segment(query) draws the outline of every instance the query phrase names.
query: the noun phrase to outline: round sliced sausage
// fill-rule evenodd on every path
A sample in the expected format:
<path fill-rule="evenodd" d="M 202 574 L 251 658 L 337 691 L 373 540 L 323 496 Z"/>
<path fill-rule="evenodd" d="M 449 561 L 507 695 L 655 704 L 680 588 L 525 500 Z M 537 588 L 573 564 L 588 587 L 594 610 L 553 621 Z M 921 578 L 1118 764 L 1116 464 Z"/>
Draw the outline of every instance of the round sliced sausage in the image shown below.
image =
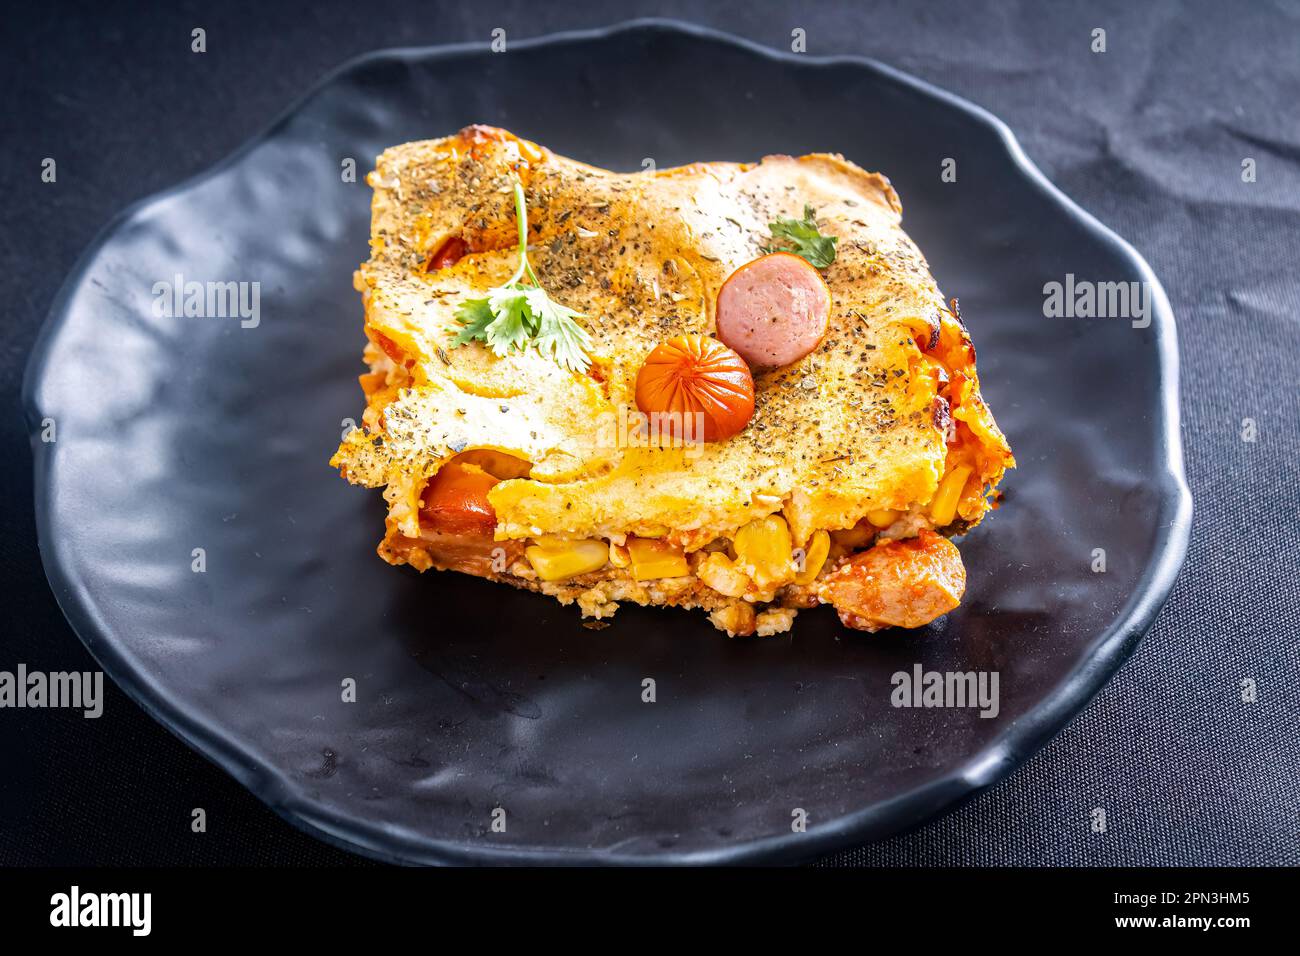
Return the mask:
<path fill-rule="evenodd" d="M 814 350 L 826 332 L 831 302 L 830 293 L 818 270 L 801 257 L 787 252 L 776 252 L 752 261 L 740 267 L 726 280 L 718 294 L 716 324 L 718 337 L 745 359 L 752 368 L 774 368 L 791 364 Z"/>

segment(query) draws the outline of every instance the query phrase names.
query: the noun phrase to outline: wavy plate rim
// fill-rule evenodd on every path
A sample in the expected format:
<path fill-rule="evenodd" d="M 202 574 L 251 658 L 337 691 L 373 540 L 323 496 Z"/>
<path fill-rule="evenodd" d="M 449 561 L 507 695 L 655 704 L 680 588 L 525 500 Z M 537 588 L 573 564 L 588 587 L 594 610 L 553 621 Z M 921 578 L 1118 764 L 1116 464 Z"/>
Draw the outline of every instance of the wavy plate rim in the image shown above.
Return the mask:
<path fill-rule="evenodd" d="M 109 239 L 143 212 L 232 168 L 335 81 L 376 61 L 444 59 L 488 52 L 486 42 L 381 49 L 353 57 L 326 73 L 263 129 L 217 163 L 178 184 L 135 201 L 107 222 L 77 260 L 50 306 L 26 366 L 21 398 L 33 444 L 35 507 L 38 543 L 47 580 L 69 625 L 106 674 L 153 719 L 228 774 L 290 824 L 312 836 L 349 851 L 393 863 L 604 864 L 724 864 L 801 861 L 912 829 L 962 804 L 1010 774 L 1065 727 L 1104 686 L 1136 648 L 1167 599 L 1184 560 L 1190 538 L 1192 499 L 1185 477 L 1180 429 L 1179 368 L 1175 319 L 1164 288 L 1138 250 L 1059 190 L 1030 160 L 1007 124 L 983 107 L 896 68 L 860 55 L 817 56 L 783 52 L 726 32 L 673 18 L 638 18 L 601 28 L 564 31 L 511 42 L 514 49 L 594 42 L 632 31 L 657 31 L 734 45 L 771 62 L 808 68 L 852 66 L 919 93 L 975 119 L 996 133 L 1012 165 L 1065 215 L 1085 226 L 1095 239 L 1114 250 L 1152 291 L 1152 322 L 1157 349 L 1163 462 L 1156 557 L 1150 562 L 1118 617 L 1094 639 L 1091 650 L 1051 693 L 974 756 L 933 781 L 896 797 L 810 827 L 806 833 L 781 835 L 708 850 L 649 855 L 608 850 L 478 846 L 440 839 L 399 837 L 381 825 L 287 794 L 279 769 L 265 764 L 146 685 L 117 651 L 112 631 L 98 619 L 90 591 L 70 573 L 51 528 L 46 489 L 59 454 L 56 442 L 42 453 L 34 436 L 43 417 L 37 397 L 53 340 L 67 316 L 66 305 Z"/>

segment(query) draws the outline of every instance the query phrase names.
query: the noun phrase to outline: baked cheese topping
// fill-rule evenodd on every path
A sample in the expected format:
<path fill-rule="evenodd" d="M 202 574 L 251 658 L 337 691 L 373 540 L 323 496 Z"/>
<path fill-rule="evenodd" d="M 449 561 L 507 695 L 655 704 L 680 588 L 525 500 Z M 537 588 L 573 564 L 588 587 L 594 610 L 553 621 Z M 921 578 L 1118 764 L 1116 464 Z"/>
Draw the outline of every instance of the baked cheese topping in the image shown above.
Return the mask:
<path fill-rule="evenodd" d="M 941 295 L 920 252 L 901 228 L 901 204 L 887 180 L 834 155 L 770 156 L 755 164 L 705 163 L 626 175 L 590 167 L 493 128 L 470 127 L 454 136 L 393 147 L 380 156 L 369 180 L 373 188 L 371 256 L 355 276 L 365 307 L 369 374 L 361 376 L 368 400 L 363 426 L 347 436 L 331 462 L 352 482 L 383 490 L 390 509 L 382 555 L 423 568 L 463 566 L 421 519 L 425 490 L 446 465 L 485 470 L 498 561 L 463 569 L 579 600 L 599 584 L 617 600 L 701 605 L 717 612 L 743 602 L 756 608 L 748 616 L 818 602 L 816 578 L 803 585 L 784 572 L 766 587 L 751 574 L 739 595 L 730 595 L 718 567 L 745 565 L 735 546 L 743 530 L 774 516 L 786 527 L 795 566 L 828 539 L 822 577 L 878 539 L 964 532 L 982 519 L 1013 456 L 979 392 L 974 349 L 958 312 Z M 637 438 L 635 380 L 652 349 L 677 335 L 717 336 L 718 292 L 733 273 L 770 251 L 770 222 L 802 215 L 814 208 L 819 231 L 836 239 L 834 260 L 820 273 L 831 296 L 825 334 L 810 352 L 782 367 L 753 369 L 754 409 L 747 427 L 722 441 L 654 444 Z M 590 338 L 590 368 L 572 372 L 532 347 L 499 356 L 479 341 L 456 348 L 456 309 L 508 280 L 518 265 L 514 182 L 527 196 L 528 259 L 552 298 L 577 311 Z M 601 567 L 547 582 L 537 571 L 544 552 L 589 551 L 583 569 L 597 561 L 591 540 L 618 549 L 642 539 L 681 556 L 689 593 L 665 596 L 611 550 Z"/>

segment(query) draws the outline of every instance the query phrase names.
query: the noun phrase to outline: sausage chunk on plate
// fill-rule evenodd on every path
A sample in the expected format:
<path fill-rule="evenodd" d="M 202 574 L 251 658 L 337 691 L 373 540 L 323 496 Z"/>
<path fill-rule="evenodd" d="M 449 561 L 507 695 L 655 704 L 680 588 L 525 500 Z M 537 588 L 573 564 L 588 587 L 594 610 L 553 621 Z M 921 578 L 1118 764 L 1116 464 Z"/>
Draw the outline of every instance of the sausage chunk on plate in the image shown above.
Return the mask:
<path fill-rule="evenodd" d="M 819 583 L 818 595 L 822 601 L 834 605 L 844 626 L 865 631 L 874 631 L 889 627 L 913 628 L 923 626 L 957 607 L 965 589 L 965 572 L 958 549 L 950 540 L 924 529 L 917 537 L 883 542 L 854 555 Z"/>

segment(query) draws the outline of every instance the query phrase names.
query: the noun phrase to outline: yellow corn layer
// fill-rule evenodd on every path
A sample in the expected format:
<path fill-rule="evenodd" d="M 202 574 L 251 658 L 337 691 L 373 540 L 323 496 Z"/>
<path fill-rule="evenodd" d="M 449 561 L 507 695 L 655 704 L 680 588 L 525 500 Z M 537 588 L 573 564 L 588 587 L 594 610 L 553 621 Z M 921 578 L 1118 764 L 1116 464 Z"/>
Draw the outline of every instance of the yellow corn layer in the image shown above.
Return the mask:
<path fill-rule="evenodd" d="M 805 551 L 802 570 L 796 574 L 795 580 L 796 584 L 805 585 L 810 584 L 817 576 L 825 562 L 829 553 L 830 537 L 826 530 L 817 530 L 813 535 L 809 542 Z"/>
<path fill-rule="evenodd" d="M 867 512 L 866 516 L 869 523 L 875 527 L 883 529 L 894 523 L 899 518 L 899 512 L 888 509 L 876 509 Z"/>
<path fill-rule="evenodd" d="M 633 537 L 626 541 L 634 578 L 639 581 L 684 576 L 690 574 L 688 563 L 681 549 L 662 540 Z"/>
<path fill-rule="evenodd" d="M 525 548 L 525 556 L 536 573 L 543 581 L 558 581 L 599 570 L 604 567 L 610 556 L 609 547 L 604 541 L 597 539 L 566 541 L 549 539 Z"/>
<path fill-rule="evenodd" d="M 761 590 L 789 582 L 794 576 L 791 533 L 785 519 L 778 515 L 771 515 L 750 522 L 738 531 L 734 540 L 734 546 L 738 566 L 749 574 Z"/>
<path fill-rule="evenodd" d="M 930 517 L 936 527 L 946 526 L 954 520 L 958 503 L 967 480 L 973 469 L 967 466 L 958 466 L 950 470 L 941 481 L 930 507 Z"/>
<path fill-rule="evenodd" d="M 876 532 L 869 522 L 860 522 L 854 527 L 836 530 L 831 533 L 835 542 L 845 549 L 854 550 L 864 547 L 874 539 Z"/>

